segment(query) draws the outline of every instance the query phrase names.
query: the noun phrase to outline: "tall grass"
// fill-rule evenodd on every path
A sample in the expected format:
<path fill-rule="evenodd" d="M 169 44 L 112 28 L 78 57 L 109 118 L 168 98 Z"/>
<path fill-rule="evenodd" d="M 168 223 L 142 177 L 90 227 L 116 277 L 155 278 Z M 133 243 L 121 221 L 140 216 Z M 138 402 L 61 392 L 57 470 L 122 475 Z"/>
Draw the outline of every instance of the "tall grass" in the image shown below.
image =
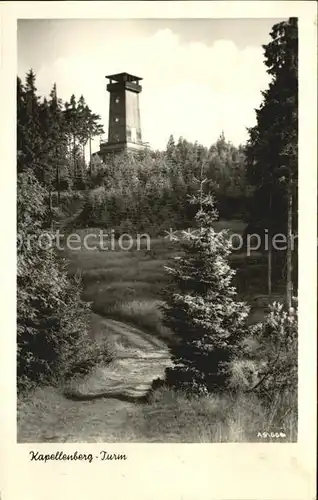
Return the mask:
<path fill-rule="evenodd" d="M 275 409 L 264 406 L 257 396 L 252 394 L 232 394 L 212 395 L 204 397 L 192 398 L 183 393 L 166 388 L 162 388 L 154 391 L 150 397 L 149 404 L 143 407 L 143 420 L 139 422 L 140 430 L 148 439 L 166 442 L 209 442 L 213 443 L 256 442 L 292 442 L 297 440 L 297 417 L 293 414 L 287 414 L 283 422 L 281 420 L 281 410 L 279 406 Z M 279 437 L 271 437 L 271 432 L 279 435 Z"/>
<path fill-rule="evenodd" d="M 108 311 L 109 316 L 138 326 L 150 332 L 154 335 L 164 340 L 169 343 L 173 340 L 173 334 L 170 329 L 167 328 L 163 325 L 162 314 L 160 307 L 163 303 L 161 301 L 152 299 L 148 300 L 142 299 L 144 300 L 134 300 L 115 303 Z"/>
<path fill-rule="evenodd" d="M 54 442 L 107 442 L 218 443 L 295 442 L 297 438 L 297 419 L 294 414 L 286 414 L 282 426 L 278 417 L 281 408 L 265 408 L 255 395 L 211 395 L 207 397 L 189 398 L 186 394 L 165 388 L 158 389 L 151 394 L 148 402 L 142 404 L 100 399 L 75 403 L 71 400 L 65 398 L 53 388 L 43 388 L 18 401 L 18 442 L 42 442 L 54 438 Z M 271 437 L 270 432 L 277 432 L 278 437 Z"/>

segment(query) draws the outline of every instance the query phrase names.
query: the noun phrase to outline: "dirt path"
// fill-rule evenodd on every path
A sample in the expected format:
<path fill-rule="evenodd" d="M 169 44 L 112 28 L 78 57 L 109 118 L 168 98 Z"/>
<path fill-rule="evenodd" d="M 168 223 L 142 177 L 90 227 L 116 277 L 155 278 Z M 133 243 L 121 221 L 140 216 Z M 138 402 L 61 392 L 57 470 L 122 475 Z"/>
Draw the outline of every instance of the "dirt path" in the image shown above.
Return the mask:
<path fill-rule="evenodd" d="M 93 332 L 95 336 L 107 335 L 116 345 L 117 352 L 115 361 L 106 367 L 98 368 L 88 377 L 81 381 L 73 383 L 66 392 L 70 397 L 78 399 L 88 399 L 100 397 L 116 397 L 120 399 L 133 400 L 144 397 L 150 389 L 153 380 L 164 375 L 165 368 L 171 363 L 168 349 L 164 342 L 131 325 L 93 314 Z"/>
<path fill-rule="evenodd" d="M 140 440 L 131 433 L 132 421 L 140 411 L 140 407 L 154 379 L 163 376 L 165 368 L 171 364 L 168 347 L 161 340 L 157 339 L 135 327 L 115 320 L 103 318 L 95 314 L 93 318 L 94 336 L 106 335 L 117 343 L 117 356 L 114 362 L 106 367 L 99 367 L 86 378 L 72 383 L 67 389 L 67 397 L 53 388 L 39 389 L 29 400 L 25 400 L 19 403 L 18 414 L 18 442 L 91 442 L 133 440 Z"/>

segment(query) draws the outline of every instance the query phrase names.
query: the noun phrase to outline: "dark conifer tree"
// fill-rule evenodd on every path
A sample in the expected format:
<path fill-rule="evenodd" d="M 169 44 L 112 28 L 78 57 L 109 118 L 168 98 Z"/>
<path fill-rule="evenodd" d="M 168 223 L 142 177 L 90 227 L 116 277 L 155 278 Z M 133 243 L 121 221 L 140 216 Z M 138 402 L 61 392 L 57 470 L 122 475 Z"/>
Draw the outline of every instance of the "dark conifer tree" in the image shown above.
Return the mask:
<path fill-rule="evenodd" d="M 192 392 L 205 393 L 222 389 L 227 379 L 227 364 L 240 352 L 240 343 L 247 330 L 246 321 L 249 309 L 245 304 L 236 300 L 236 291 L 231 281 L 235 273 L 230 267 L 227 260 L 232 248 L 226 230 L 216 232 L 213 228 L 213 223 L 217 218 L 213 197 L 200 194 L 191 200 L 199 207 L 195 220 L 198 230 L 190 236 L 185 233 L 186 240 L 181 242 L 185 255 L 175 258 L 175 266 L 166 268 L 172 279 L 166 299 L 167 304 L 164 308 L 165 322 L 181 339 L 172 349 L 173 368 L 167 369 L 167 383 Z"/>
<path fill-rule="evenodd" d="M 255 201 L 257 205 L 264 209 L 260 212 L 252 212 L 257 216 L 259 225 L 268 229 L 270 234 L 269 241 L 274 232 L 281 232 L 288 235 L 287 266 L 287 301 L 290 307 L 292 296 L 292 256 L 291 241 L 293 229 L 297 227 L 297 195 L 298 173 L 298 27 L 296 18 L 291 18 L 286 22 L 279 23 L 273 26 L 271 33 L 272 41 L 264 47 L 265 51 L 265 63 L 272 78 L 267 90 L 263 92 L 264 101 L 257 111 L 257 125 L 248 131 L 250 135 L 246 150 L 249 181 L 257 188 Z M 263 197 L 265 204 L 258 204 Z M 278 258 L 283 253 L 279 251 Z M 269 272 L 269 284 L 271 280 Z"/>

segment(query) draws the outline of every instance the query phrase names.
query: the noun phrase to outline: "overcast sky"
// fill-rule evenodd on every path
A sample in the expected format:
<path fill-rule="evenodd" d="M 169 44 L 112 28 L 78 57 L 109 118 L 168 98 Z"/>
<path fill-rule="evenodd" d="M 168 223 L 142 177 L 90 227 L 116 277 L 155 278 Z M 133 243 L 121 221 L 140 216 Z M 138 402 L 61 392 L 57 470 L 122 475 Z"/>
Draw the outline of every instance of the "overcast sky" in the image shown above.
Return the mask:
<path fill-rule="evenodd" d="M 255 124 L 255 110 L 260 104 L 262 99 L 260 91 L 268 86 L 268 78 L 263 60 L 263 50 L 261 46 L 269 42 L 271 27 L 282 19 L 192 19 L 169 20 L 164 19 L 148 20 L 21 20 L 18 24 L 18 74 L 23 79 L 26 72 L 32 67 L 36 74 L 38 92 L 46 96 L 56 81 L 59 97 L 67 101 L 73 92 L 78 99 L 82 93 L 93 111 L 100 114 L 107 136 L 109 95 L 106 89 L 105 75 L 120 72 L 128 72 L 143 78 L 143 90 L 140 96 L 141 120 L 143 140 L 149 142 L 153 148 L 164 148 L 170 134 L 210 146 L 223 130 L 227 139 L 238 145 L 247 139 L 246 128 Z M 99 149 L 96 142 L 94 150 Z"/>

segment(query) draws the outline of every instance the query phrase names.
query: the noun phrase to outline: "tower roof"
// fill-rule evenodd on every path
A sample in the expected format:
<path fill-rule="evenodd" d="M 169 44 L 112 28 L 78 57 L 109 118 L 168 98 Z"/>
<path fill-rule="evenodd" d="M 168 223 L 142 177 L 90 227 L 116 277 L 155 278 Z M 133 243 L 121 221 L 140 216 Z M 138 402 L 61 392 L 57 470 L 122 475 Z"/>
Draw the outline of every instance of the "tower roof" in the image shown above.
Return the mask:
<path fill-rule="evenodd" d="M 137 82 L 142 80 L 142 78 L 140 77 L 135 76 L 125 72 L 121 73 L 106 76 L 107 79 L 112 80 L 119 83 L 126 82 Z"/>

